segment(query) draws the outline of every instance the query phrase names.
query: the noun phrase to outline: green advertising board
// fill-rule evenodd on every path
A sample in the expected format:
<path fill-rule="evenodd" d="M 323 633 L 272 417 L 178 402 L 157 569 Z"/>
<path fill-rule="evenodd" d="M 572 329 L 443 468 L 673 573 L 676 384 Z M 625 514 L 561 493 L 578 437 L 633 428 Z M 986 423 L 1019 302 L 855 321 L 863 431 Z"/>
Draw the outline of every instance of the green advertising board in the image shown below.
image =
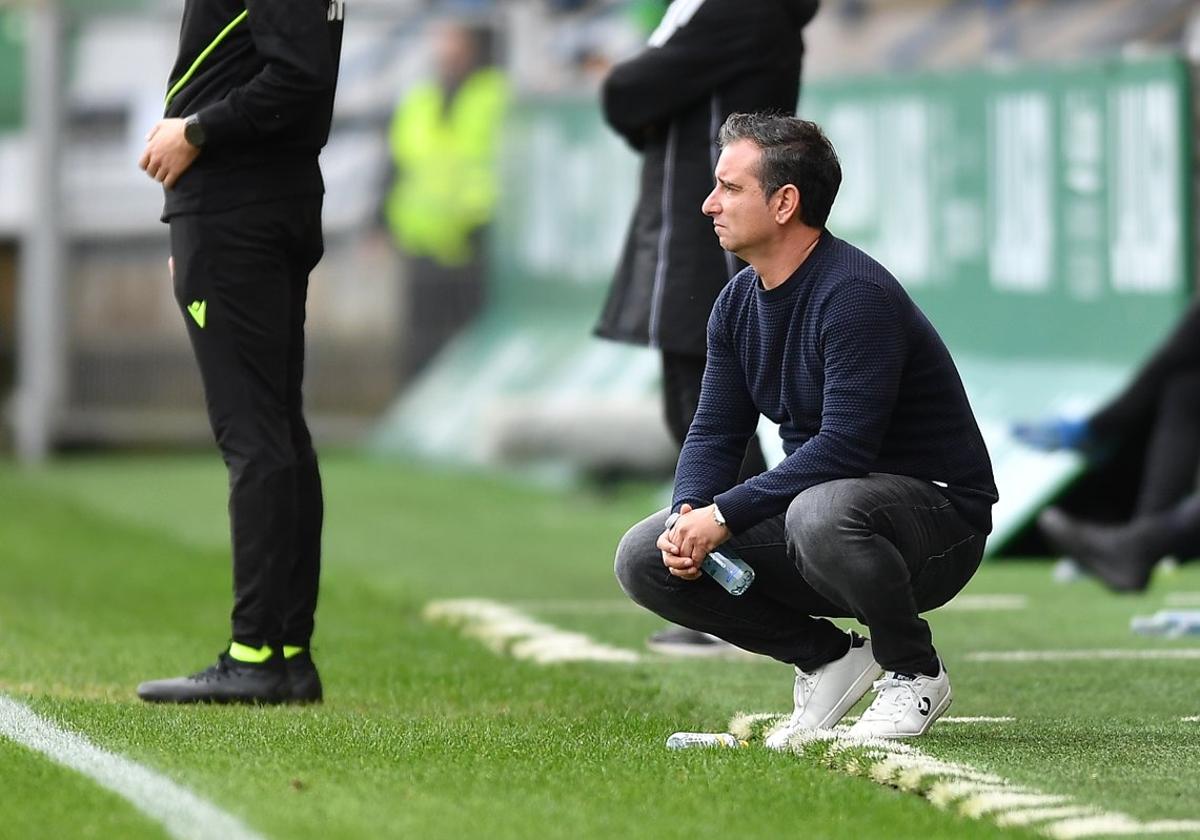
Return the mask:
<path fill-rule="evenodd" d="M 1190 117 L 1186 67 L 1174 57 L 1073 66 L 823 83 L 806 89 L 802 114 L 825 126 L 843 161 L 846 176 L 831 219 L 832 228 L 876 257 L 902 280 L 956 352 L 1011 358 L 1109 360 L 1120 363 L 1144 353 L 1176 314 L 1190 279 L 1188 128 Z"/>
<path fill-rule="evenodd" d="M 21 125 L 23 110 L 24 84 L 24 53 L 20 18 L 17 12 L 11 9 L 0 9 L 0 131 L 14 130 Z"/>
<path fill-rule="evenodd" d="M 829 228 L 887 265 L 929 316 L 953 351 L 993 456 L 1000 493 L 994 550 L 1082 467 L 1072 454 L 1049 456 L 1024 450 L 1008 436 L 1010 421 L 1053 413 L 1086 414 L 1115 392 L 1176 320 L 1192 286 L 1190 93 L 1183 60 L 1166 56 L 1075 65 L 818 82 L 806 85 L 799 113 L 823 125 L 841 156 L 844 176 Z M 440 365 L 401 402 L 381 430 L 379 442 L 449 456 L 462 453 L 462 440 L 436 407 L 439 394 L 468 391 L 476 428 L 491 399 L 562 404 L 564 387 L 579 400 L 635 398 L 657 405 L 653 350 L 605 344 L 590 338 L 628 223 L 637 185 L 638 160 L 602 123 L 595 102 L 538 100 L 520 103 L 509 117 L 502 169 L 502 208 L 493 227 L 493 308 L 476 332 L 446 352 Z M 781 457 L 776 435 L 760 429 L 766 449 Z"/>
<path fill-rule="evenodd" d="M 497 305 L 518 310 L 550 308 L 585 319 L 596 317 L 627 231 L 639 177 L 640 159 L 604 126 L 596 103 L 587 99 L 525 101 L 516 105 L 508 117 L 501 159 L 501 210 L 497 213 L 491 244 Z"/>

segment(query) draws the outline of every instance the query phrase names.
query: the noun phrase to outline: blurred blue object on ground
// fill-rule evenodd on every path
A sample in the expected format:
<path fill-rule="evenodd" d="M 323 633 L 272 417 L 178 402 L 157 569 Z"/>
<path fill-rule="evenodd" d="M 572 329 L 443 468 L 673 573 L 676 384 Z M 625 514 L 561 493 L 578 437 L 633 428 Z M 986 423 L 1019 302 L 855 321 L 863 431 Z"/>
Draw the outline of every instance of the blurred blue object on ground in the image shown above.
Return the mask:
<path fill-rule="evenodd" d="M 1088 448 L 1093 441 L 1085 418 L 1052 417 L 1033 421 L 1019 421 L 1013 424 L 1012 433 L 1015 438 L 1028 446 L 1045 451 L 1070 450 L 1080 451 Z"/>

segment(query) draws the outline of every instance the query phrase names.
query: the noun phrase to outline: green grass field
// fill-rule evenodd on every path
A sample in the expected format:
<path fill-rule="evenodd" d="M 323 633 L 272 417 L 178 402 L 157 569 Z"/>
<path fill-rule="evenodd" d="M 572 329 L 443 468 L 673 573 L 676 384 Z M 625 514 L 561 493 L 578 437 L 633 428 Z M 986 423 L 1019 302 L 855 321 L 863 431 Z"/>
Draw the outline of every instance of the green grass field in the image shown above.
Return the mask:
<path fill-rule="evenodd" d="M 537 620 L 633 651 L 660 623 L 624 602 L 611 573 L 612 549 L 626 527 L 661 502 L 659 489 L 633 487 L 612 495 L 536 489 L 503 479 L 332 456 L 324 464 L 327 497 L 326 564 L 315 651 L 326 685 L 326 704 L 311 708 L 150 707 L 135 700 L 137 682 L 207 666 L 226 640 L 230 588 L 222 468 L 215 456 L 74 458 L 37 473 L 0 465 L 0 692 L 109 751 L 157 770 L 270 838 L 806 837 L 1033 837 L 1035 829 L 1000 826 L 849 772 L 863 763 L 829 760 L 820 748 L 789 756 L 760 749 L 670 752 L 665 737 L 676 730 L 725 731 L 734 712 L 787 711 L 792 677 L 785 665 L 752 659 L 539 665 L 496 652 L 450 627 L 421 618 L 429 601 L 483 597 L 517 608 Z M 1011 722 L 942 724 L 916 745 L 928 755 L 1002 776 L 1015 786 L 1145 822 L 1200 819 L 1200 722 L 1183 720 L 1199 714 L 1200 660 L 1127 659 L 1030 662 L 978 662 L 971 655 L 991 650 L 1194 649 L 1197 643 L 1132 636 L 1128 619 L 1175 603 L 1200 607 L 1200 567 L 1159 576 L 1145 596 L 1116 598 L 1089 582 L 1054 584 L 1045 563 L 986 564 L 967 594 L 1020 596 L 1017 609 L 940 611 L 931 615 L 936 640 L 954 678 L 954 716 L 1015 717 Z M 167 831 L 123 799 L 38 753 L 0 736 L 0 837 L 164 837 Z"/>

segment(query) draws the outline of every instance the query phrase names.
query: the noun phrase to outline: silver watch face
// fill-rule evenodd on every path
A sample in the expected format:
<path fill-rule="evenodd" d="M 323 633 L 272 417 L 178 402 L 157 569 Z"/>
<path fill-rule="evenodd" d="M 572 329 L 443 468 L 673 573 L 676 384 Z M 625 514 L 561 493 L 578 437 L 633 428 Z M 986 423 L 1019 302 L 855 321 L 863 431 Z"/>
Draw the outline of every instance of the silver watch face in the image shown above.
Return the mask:
<path fill-rule="evenodd" d="M 714 503 L 713 510 L 713 517 L 716 523 L 721 526 L 726 527 L 726 523 L 725 518 L 716 505 Z"/>

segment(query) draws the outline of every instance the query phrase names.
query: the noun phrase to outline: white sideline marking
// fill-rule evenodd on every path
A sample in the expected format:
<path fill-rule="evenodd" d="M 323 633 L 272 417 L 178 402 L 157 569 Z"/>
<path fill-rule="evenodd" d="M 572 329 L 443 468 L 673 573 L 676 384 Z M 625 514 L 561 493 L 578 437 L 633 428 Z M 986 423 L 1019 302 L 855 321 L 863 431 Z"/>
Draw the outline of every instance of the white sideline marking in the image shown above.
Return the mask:
<path fill-rule="evenodd" d="M 125 799 L 141 812 L 162 824 L 168 834 L 181 840 L 262 840 L 261 836 L 248 828 L 241 821 L 167 778 L 137 763 L 97 747 L 83 736 L 61 728 L 22 704 L 0 694 L 0 734 L 84 775 Z"/>
<path fill-rule="evenodd" d="M 1154 834 L 1171 834 L 1200 831 L 1200 821 L 1168 820 L 1143 823 L 1123 814 L 1099 814 L 1101 815 L 1065 819 L 1044 828 L 1045 833 L 1057 840 L 1070 840 L 1098 836 L 1114 836 L 1118 835 L 1143 836 Z"/>
<path fill-rule="evenodd" d="M 1191 660 L 1200 659 L 1200 648 L 1178 648 L 1176 649 L 1107 649 L 1085 650 L 1055 650 L 979 651 L 966 654 L 966 660 L 976 662 L 1045 662 L 1102 660 L 1106 661 L 1127 660 Z"/>
<path fill-rule="evenodd" d="M 597 614 L 640 613 L 644 610 L 630 599 L 596 599 L 592 600 L 574 599 L 543 599 L 512 602 L 512 606 L 521 609 L 529 610 L 534 612 L 576 614 Z"/>
<path fill-rule="evenodd" d="M 984 792 L 969 798 L 960 805 L 960 810 L 963 815 L 976 819 L 995 814 L 1017 811 L 1023 808 L 1039 808 L 1061 806 L 1069 801 L 1065 796 L 1002 789 L 992 792 Z"/>
<path fill-rule="evenodd" d="M 1189 716 L 1180 718 L 1181 722 L 1200 722 L 1200 716 Z"/>
<path fill-rule="evenodd" d="M 1028 597 L 1018 594 L 985 594 L 971 595 L 960 595 L 941 607 L 939 611 L 987 611 L 1020 610 L 1025 609 L 1028 604 Z"/>
<path fill-rule="evenodd" d="M 1067 805 L 1042 808 L 1031 808 L 1021 811 L 1016 811 L 997 815 L 994 821 L 1001 826 L 1026 826 L 1034 823 L 1090 816 L 1094 816 L 1098 812 L 1093 806 Z"/>
<path fill-rule="evenodd" d="M 989 820 L 999 826 L 1027 826 L 1049 837 L 1066 840 L 1115 835 L 1144 835 L 1200 831 L 1200 820 L 1162 820 L 1142 822 L 1129 815 L 1075 802 L 1069 796 L 1047 793 L 1015 784 L 994 774 L 984 772 L 962 763 L 939 759 L 920 751 L 910 743 L 877 739 L 850 739 L 845 727 L 796 733 L 788 745 L 794 753 L 846 774 L 865 777 L 877 783 L 921 795 L 937 807 L 972 818 Z M 753 719 L 761 720 L 763 715 L 740 715 L 732 720 L 730 726 Z"/>
<path fill-rule="evenodd" d="M 585 661 L 631 663 L 641 662 L 643 657 L 637 652 L 600 643 L 581 633 L 564 631 L 551 625 L 539 622 L 509 606 L 485 599 L 459 599 L 430 602 L 425 609 L 422 617 L 432 622 L 445 624 L 458 628 L 463 634 L 480 641 L 495 652 L 542 664 Z"/>
<path fill-rule="evenodd" d="M 642 608 L 628 599 L 538 599 L 511 602 L 513 606 L 536 612 L 559 613 L 614 613 L 641 612 Z M 977 595 L 963 594 L 938 609 L 945 611 L 997 611 L 1025 609 L 1028 605 L 1028 597 L 1020 594 L 981 594 Z"/>
<path fill-rule="evenodd" d="M 945 716 L 938 719 L 938 723 L 961 724 L 988 723 L 1010 723 L 1015 721 L 1015 718 L 1010 716 Z M 849 724 L 857 721 L 858 716 L 847 716 L 842 719 L 842 722 Z"/>
<path fill-rule="evenodd" d="M 1168 606 L 1200 606 L 1200 592 L 1179 592 L 1177 593 L 1168 593 L 1165 597 L 1165 604 Z"/>
<path fill-rule="evenodd" d="M 788 718 L 788 714 L 772 713 L 751 713 L 739 712 L 732 717 L 727 730 L 740 740 L 747 741 L 755 740 L 756 732 L 761 735 L 772 730 L 776 724 Z"/>
<path fill-rule="evenodd" d="M 728 731 L 740 740 L 751 741 L 758 737 L 764 738 L 785 724 L 789 718 L 789 714 L 772 712 L 746 713 L 735 714 L 728 726 Z M 1016 718 L 1009 716 L 946 716 L 939 719 L 939 723 L 954 724 L 1002 723 L 1015 722 Z M 930 758 L 925 761 L 931 766 L 936 765 L 943 775 L 963 775 L 960 773 L 951 773 L 952 766 Z M 841 723 L 847 726 L 857 721 L 859 716 L 851 715 L 843 718 Z M 970 771 L 967 777 L 977 779 L 982 778 L 976 771 Z"/>

